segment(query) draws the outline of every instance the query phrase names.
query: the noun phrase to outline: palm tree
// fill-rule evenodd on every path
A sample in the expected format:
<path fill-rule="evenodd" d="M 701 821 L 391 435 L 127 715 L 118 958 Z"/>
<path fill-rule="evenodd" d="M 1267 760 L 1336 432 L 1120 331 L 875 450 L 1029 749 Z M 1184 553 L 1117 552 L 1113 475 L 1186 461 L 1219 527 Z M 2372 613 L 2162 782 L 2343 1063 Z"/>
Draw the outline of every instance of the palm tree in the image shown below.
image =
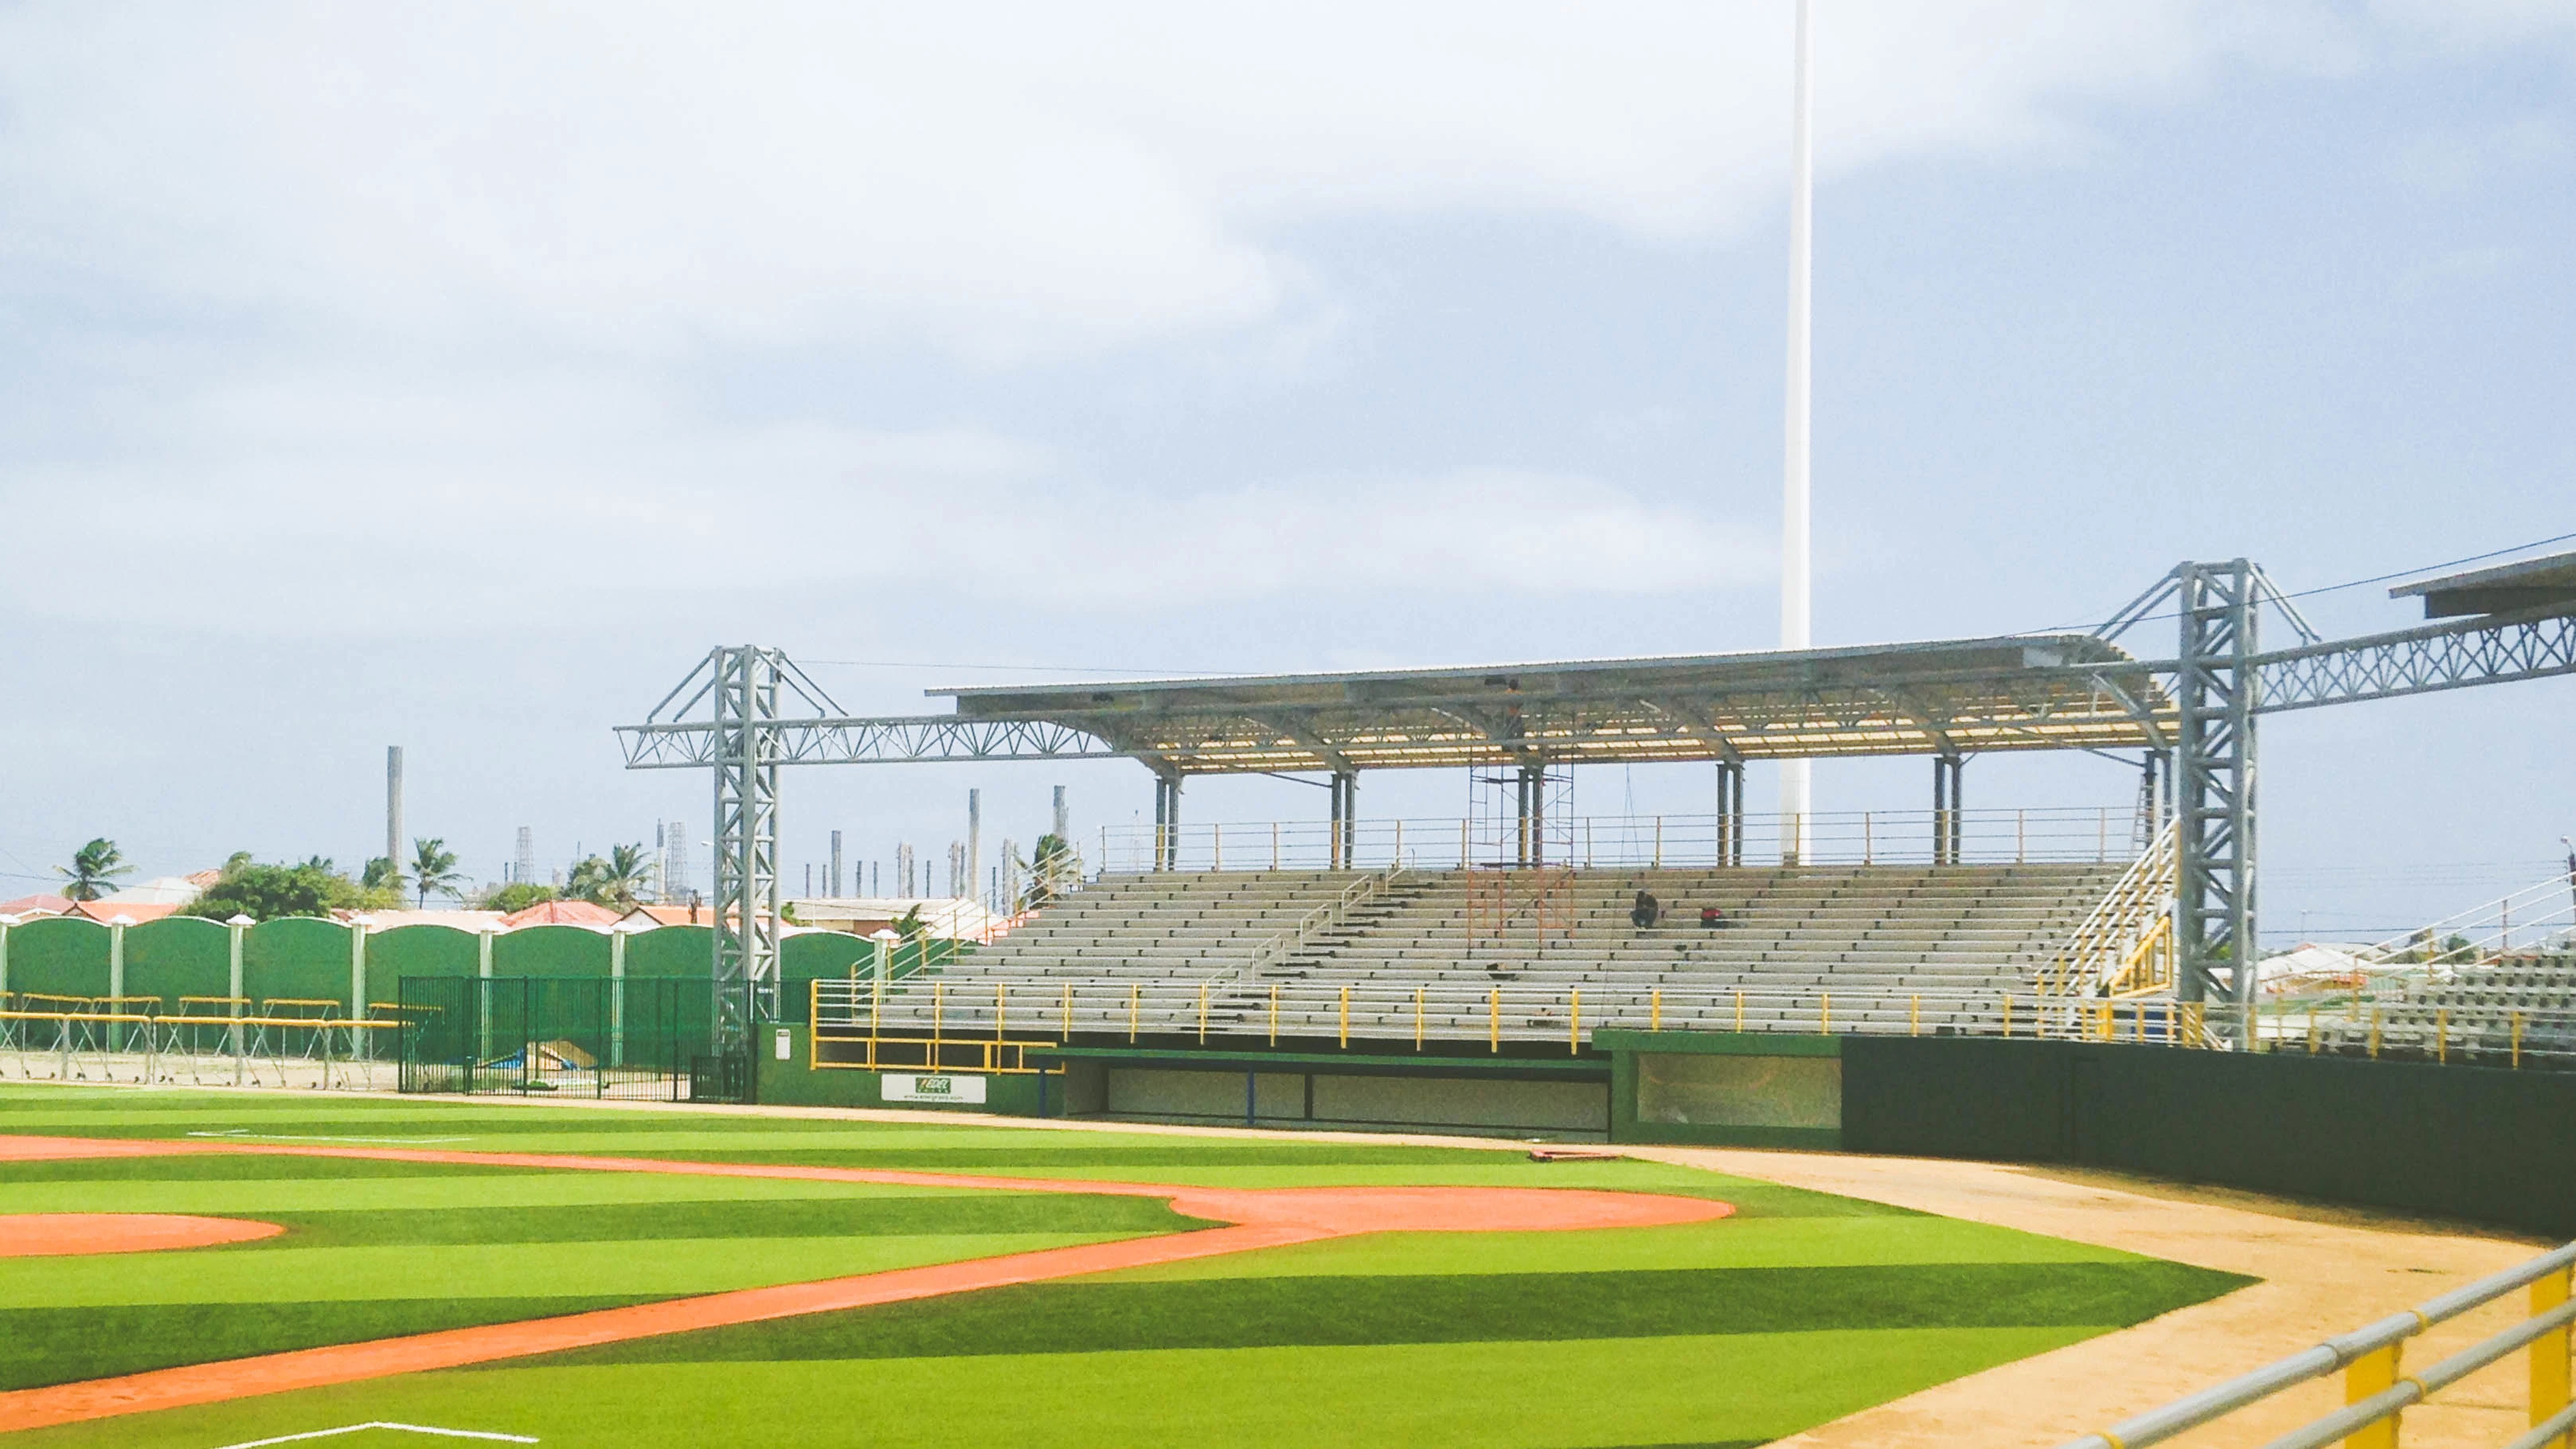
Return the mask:
<path fill-rule="evenodd" d="M 434 891 L 454 898 L 465 877 L 455 869 L 457 858 L 454 853 L 445 849 L 443 838 L 415 838 L 415 857 L 408 870 L 416 885 L 418 907 L 425 908 L 426 896 Z"/>
<path fill-rule="evenodd" d="M 598 882 L 600 889 L 609 899 L 603 903 L 631 911 L 637 903 L 637 893 L 648 883 L 652 865 L 651 854 L 639 843 L 612 847 Z"/>
<path fill-rule="evenodd" d="M 76 851 L 69 867 L 57 867 L 58 873 L 67 878 L 64 895 L 75 901 L 93 901 L 103 895 L 116 878 L 130 874 L 133 868 L 125 862 L 120 850 L 113 841 L 97 837 Z"/>

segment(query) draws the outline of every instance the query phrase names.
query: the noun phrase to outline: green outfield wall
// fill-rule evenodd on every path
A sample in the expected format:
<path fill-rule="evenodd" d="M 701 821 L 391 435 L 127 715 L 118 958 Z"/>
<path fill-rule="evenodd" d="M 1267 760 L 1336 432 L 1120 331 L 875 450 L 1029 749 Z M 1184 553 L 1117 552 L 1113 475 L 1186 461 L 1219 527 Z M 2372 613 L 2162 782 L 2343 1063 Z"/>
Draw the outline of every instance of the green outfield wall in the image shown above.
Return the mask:
<path fill-rule="evenodd" d="M 1873 1153 L 2092 1166 L 2274 1194 L 2479 1221 L 2559 1237 L 2576 1236 L 2576 1073 L 2275 1053 L 2209 1052 L 2148 1045 L 1957 1037 L 1814 1037 L 1601 1031 L 1594 1042 L 1612 1052 L 1614 1141 L 1829 1148 Z"/>
<path fill-rule="evenodd" d="M 120 928 L 78 917 L 46 918 L 0 927 L 0 992 L 15 997 L 158 997 L 164 1012 L 179 1012 L 182 998 L 239 996 L 261 1001 L 328 1001 L 347 1009 L 394 1000 L 401 979 L 494 977 L 557 980 L 706 978 L 712 961 L 713 930 L 704 926 L 675 926 L 615 934 L 568 926 L 533 926 L 488 934 L 424 923 L 374 932 L 319 918 L 280 918 L 241 929 L 239 975 L 235 978 L 233 927 L 200 918 L 174 916 Z M 787 1020 L 805 1020 L 812 980 L 864 977 L 875 957 L 871 940 L 841 932 L 807 932 L 781 942 L 782 1008 Z M 947 942 L 898 947 L 892 974 L 902 976 L 957 949 Z"/>

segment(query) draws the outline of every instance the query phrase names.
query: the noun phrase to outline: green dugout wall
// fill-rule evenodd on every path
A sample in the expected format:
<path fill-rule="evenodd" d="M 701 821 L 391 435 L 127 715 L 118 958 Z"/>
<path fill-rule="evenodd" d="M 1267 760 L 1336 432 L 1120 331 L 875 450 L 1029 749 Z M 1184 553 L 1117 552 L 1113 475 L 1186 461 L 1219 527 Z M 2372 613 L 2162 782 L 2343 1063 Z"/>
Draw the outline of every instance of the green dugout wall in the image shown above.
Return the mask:
<path fill-rule="evenodd" d="M 1595 1041 L 1613 1052 L 1614 1141 L 1830 1147 L 1862 1152 L 2103 1167 L 2274 1194 L 2475 1220 L 2560 1237 L 2576 1236 L 2576 1074 L 2279 1053 L 2242 1054 L 2142 1045 L 1956 1037 L 1784 1037 L 1600 1032 Z"/>

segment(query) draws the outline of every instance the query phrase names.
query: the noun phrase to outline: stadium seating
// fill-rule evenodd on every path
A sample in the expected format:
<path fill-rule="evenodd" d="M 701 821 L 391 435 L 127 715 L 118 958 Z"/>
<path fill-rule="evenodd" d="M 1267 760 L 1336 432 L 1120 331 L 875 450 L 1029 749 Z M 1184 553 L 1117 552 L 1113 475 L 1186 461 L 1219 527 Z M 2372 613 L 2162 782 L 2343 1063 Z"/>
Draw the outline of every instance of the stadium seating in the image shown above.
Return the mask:
<path fill-rule="evenodd" d="M 1109 1026 L 1129 1009 L 1152 1031 L 1271 1032 L 1285 1036 L 1564 1035 L 1576 1000 L 1586 1022 L 1704 1027 L 1813 1030 L 1828 1009 L 1838 1030 L 1934 1030 L 1993 1013 L 2003 996 L 2032 993 L 2033 980 L 2124 867 L 2059 864 L 1572 871 L 1550 914 L 1572 925 L 1542 941 L 1522 896 L 1499 939 L 1471 939 L 1468 872 L 1404 872 L 1338 906 L 1365 873 L 1317 871 L 1112 874 L 937 974 L 945 1020 L 964 1028 L 999 984 L 1017 1001 L 1049 1002 L 1070 989 L 1079 1030 Z M 890 989 L 881 1009 L 887 1026 L 920 1026 L 929 980 Z M 1628 915 L 1638 889 L 1654 893 L 1665 912 L 1659 924 L 1639 929 Z M 1698 912 L 1711 904 L 1725 912 L 1725 928 L 1703 929 Z"/>
<path fill-rule="evenodd" d="M 2425 966 L 2363 1000 L 2320 1014 L 2314 1031 L 2318 1049 L 2337 1052 L 2509 1058 L 2515 1054 L 2576 1055 L 2576 956 L 2532 954 L 2461 964 Z"/>

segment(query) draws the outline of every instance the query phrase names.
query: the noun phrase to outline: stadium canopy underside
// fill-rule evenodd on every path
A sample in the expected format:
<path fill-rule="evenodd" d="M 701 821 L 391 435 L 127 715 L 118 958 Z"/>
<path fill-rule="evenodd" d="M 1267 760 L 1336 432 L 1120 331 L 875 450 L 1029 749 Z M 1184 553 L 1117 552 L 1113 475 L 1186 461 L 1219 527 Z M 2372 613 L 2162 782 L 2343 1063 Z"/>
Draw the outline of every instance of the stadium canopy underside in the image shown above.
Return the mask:
<path fill-rule="evenodd" d="M 1038 721 L 1087 735 L 1169 774 L 1273 773 L 1527 764 L 1740 761 L 1820 756 L 1963 755 L 1990 751 L 2158 748 L 2170 740 L 2174 705 L 2149 670 L 2117 646 L 2088 635 L 2064 634 L 1814 650 L 1410 670 L 933 690 L 953 699 L 960 720 Z"/>

